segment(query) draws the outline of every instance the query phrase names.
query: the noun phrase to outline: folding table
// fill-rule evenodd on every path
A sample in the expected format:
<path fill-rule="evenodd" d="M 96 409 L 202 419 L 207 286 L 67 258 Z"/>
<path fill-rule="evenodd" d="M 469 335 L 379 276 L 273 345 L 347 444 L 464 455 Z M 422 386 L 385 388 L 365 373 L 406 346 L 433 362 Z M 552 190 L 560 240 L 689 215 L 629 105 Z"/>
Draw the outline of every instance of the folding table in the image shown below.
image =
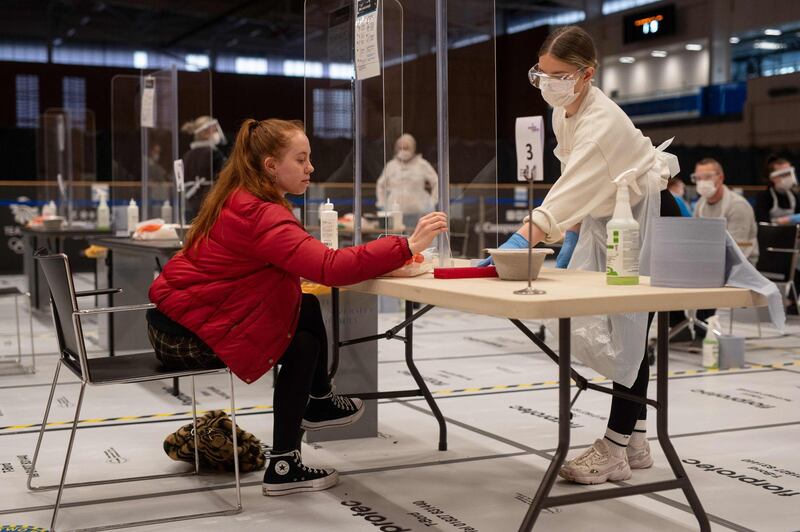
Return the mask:
<path fill-rule="evenodd" d="M 385 333 L 363 338 L 343 340 L 339 336 L 338 318 L 338 289 L 333 289 L 333 366 L 330 372 L 335 375 L 340 348 L 357 343 L 382 339 L 399 339 L 405 342 L 406 363 L 419 389 L 368 393 L 351 395 L 372 399 L 424 396 L 439 424 L 439 450 L 447 450 L 446 422 L 413 361 L 413 322 L 433 308 L 438 307 L 508 319 L 559 365 L 559 439 L 556 451 L 519 530 L 529 532 L 544 508 L 675 489 L 682 489 L 703 531 L 710 530 L 708 518 L 671 442 L 668 433 L 668 347 L 669 311 L 691 309 L 766 306 L 766 299 L 750 290 L 731 288 L 701 289 L 651 287 L 646 276 L 638 286 L 608 286 L 603 273 L 568 270 L 544 269 L 533 285 L 547 293 L 529 296 L 517 295 L 513 292 L 527 285 L 526 281 L 505 281 L 498 279 L 436 279 L 430 274 L 412 278 L 380 278 L 344 288 L 364 293 L 405 299 L 405 320 Z M 555 496 L 549 494 L 569 450 L 571 406 L 585 388 L 655 406 L 658 440 L 671 467 L 674 479 L 621 487 L 614 487 Z M 657 400 L 639 398 L 589 382 L 571 368 L 570 338 L 571 318 L 579 316 L 616 314 L 629 312 L 658 312 L 657 375 Z M 520 320 L 558 319 L 558 355 L 551 349 Z M 573 400 L 570 396 L 572 378 L 578 390 Z M 415 312 L 412 301 L 425 305 Z M 646 348 L 642 344 L 642 357 Z"/>

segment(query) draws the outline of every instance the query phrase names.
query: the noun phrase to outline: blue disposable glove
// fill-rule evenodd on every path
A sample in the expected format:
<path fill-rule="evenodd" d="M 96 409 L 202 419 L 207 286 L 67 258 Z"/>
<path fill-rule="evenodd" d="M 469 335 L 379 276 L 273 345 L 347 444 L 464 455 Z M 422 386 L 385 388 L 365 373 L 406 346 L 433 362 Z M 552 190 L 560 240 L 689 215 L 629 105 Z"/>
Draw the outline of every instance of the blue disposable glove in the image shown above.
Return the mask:
<path fill-rule="evenodd" d="M 560 251 L 556 259 L 556 267 L 564 269 L 567 268 L 579 237 L 579 233 L 572 231 L 567 231 Z"/>
<path fill-rule="evenodd" d="M 499 246 L 499 249 L 527 249 L 529 243 L 527 239 L 518 233 L 515 232 L 506 242 Z M 492 257 L 490 256 L 479 263 L 478 266 L 483 267 L 493 265 Z"/>
<path fill-rule="evenodd" d="M 797 225 L 800 224 L 800 214 L 795 214 L 790 216 L 789 224 L 793 224 Z"/>

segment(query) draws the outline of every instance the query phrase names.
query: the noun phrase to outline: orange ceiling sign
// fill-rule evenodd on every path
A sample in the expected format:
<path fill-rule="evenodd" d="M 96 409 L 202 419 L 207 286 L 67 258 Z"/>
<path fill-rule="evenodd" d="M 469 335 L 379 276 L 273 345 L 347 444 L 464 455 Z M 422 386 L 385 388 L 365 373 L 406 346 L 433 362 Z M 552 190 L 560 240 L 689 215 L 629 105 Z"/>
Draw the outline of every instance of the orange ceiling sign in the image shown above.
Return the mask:
<path fill-rule="evenodd" d="M 663 15 L 657 15 L 655 16 L 639 19 L 633 22 L 636 27 L 644 26 L 642 25 L 648 24 L 653 21 L 657 21 L 660 22 L 664 19 Z"/>

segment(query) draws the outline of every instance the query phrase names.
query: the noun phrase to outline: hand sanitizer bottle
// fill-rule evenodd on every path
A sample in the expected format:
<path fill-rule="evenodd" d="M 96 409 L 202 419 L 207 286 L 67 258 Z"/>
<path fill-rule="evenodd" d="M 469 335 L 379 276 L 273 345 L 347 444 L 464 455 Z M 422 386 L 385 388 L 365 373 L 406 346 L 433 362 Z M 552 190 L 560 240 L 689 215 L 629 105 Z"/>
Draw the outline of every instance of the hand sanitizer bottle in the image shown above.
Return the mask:
<path fill-rule="evenodd" d="M 97 228 L 102 230 L 110 228 L 110 214 L 109 207 L 106 200 L 104 193 L 100 192 L 99 195 L 99 202 L 96 214 Z"/>
<path fill-rule="evenodd" d="M 132 197 L 127 208 L 127 231 L 130 236 L 136 231 L 136 226 L 139 222 L 139 209 L 137 204 L 133 198 Z"/>
<path fill-rule="evenodd" d="M 54 201 L 50 200 L 42 209 L 42 216 L 45 218 L 52 217 L 57 215 L 57 207 Z"/>
<path fill-rule="evenodd" d="M 640 251 L 639 224 L 634 218 L 631 210 L 628 187 L 632 186 L 638 194 L 639 190 L 635 180 L 639 171 L 635 168 L 622 173 L 613 181 L 617 186 L 616 203 L 613 217 L 606 225 L 607 237 L 607 258 L 606 263 L 607 285 L 639 285 L 639 259 Z"/>
<path fill-rule="evenodd" d="M 334 249 L 338 249 L 338 213 L 334 210 L 334 206 L 329 199 L 321 206 L 320 215 L 320 230 L 322 243 L 328 247 Z"/>
<path fill-rule="evenodd" d="M 170 224 L 174 221 L 172 219 L 173 217 L 173 210 L 171 204 L 169 200 L 165 200 L 161 207 L 161 217 L 165 222 L 166 224 Z"/>
<path fill-rule="evenodd" d="M 719 369 L 719 342 L 717 332 L 721 330 L 717 316 L 715 315 L 710 317 L 707 321 L 708 326 L 705 337 L 702 344 L 702 364 L 705 369 Z"/>

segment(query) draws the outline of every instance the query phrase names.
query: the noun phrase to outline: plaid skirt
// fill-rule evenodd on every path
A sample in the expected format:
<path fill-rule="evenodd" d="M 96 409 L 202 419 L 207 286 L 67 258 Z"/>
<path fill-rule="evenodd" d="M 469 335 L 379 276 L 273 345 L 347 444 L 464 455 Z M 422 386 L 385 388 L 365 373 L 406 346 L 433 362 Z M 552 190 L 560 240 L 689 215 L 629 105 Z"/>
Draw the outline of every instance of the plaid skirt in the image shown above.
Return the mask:
<path fill-rule="evenodd" d="M 158 360 L 169 370 L 212 369 L 225 367 L 224 362 L 216 356 L 212 349 L 197 337 L 174 336 L 163 332 L 148 324 L 148 337 Z"/>

